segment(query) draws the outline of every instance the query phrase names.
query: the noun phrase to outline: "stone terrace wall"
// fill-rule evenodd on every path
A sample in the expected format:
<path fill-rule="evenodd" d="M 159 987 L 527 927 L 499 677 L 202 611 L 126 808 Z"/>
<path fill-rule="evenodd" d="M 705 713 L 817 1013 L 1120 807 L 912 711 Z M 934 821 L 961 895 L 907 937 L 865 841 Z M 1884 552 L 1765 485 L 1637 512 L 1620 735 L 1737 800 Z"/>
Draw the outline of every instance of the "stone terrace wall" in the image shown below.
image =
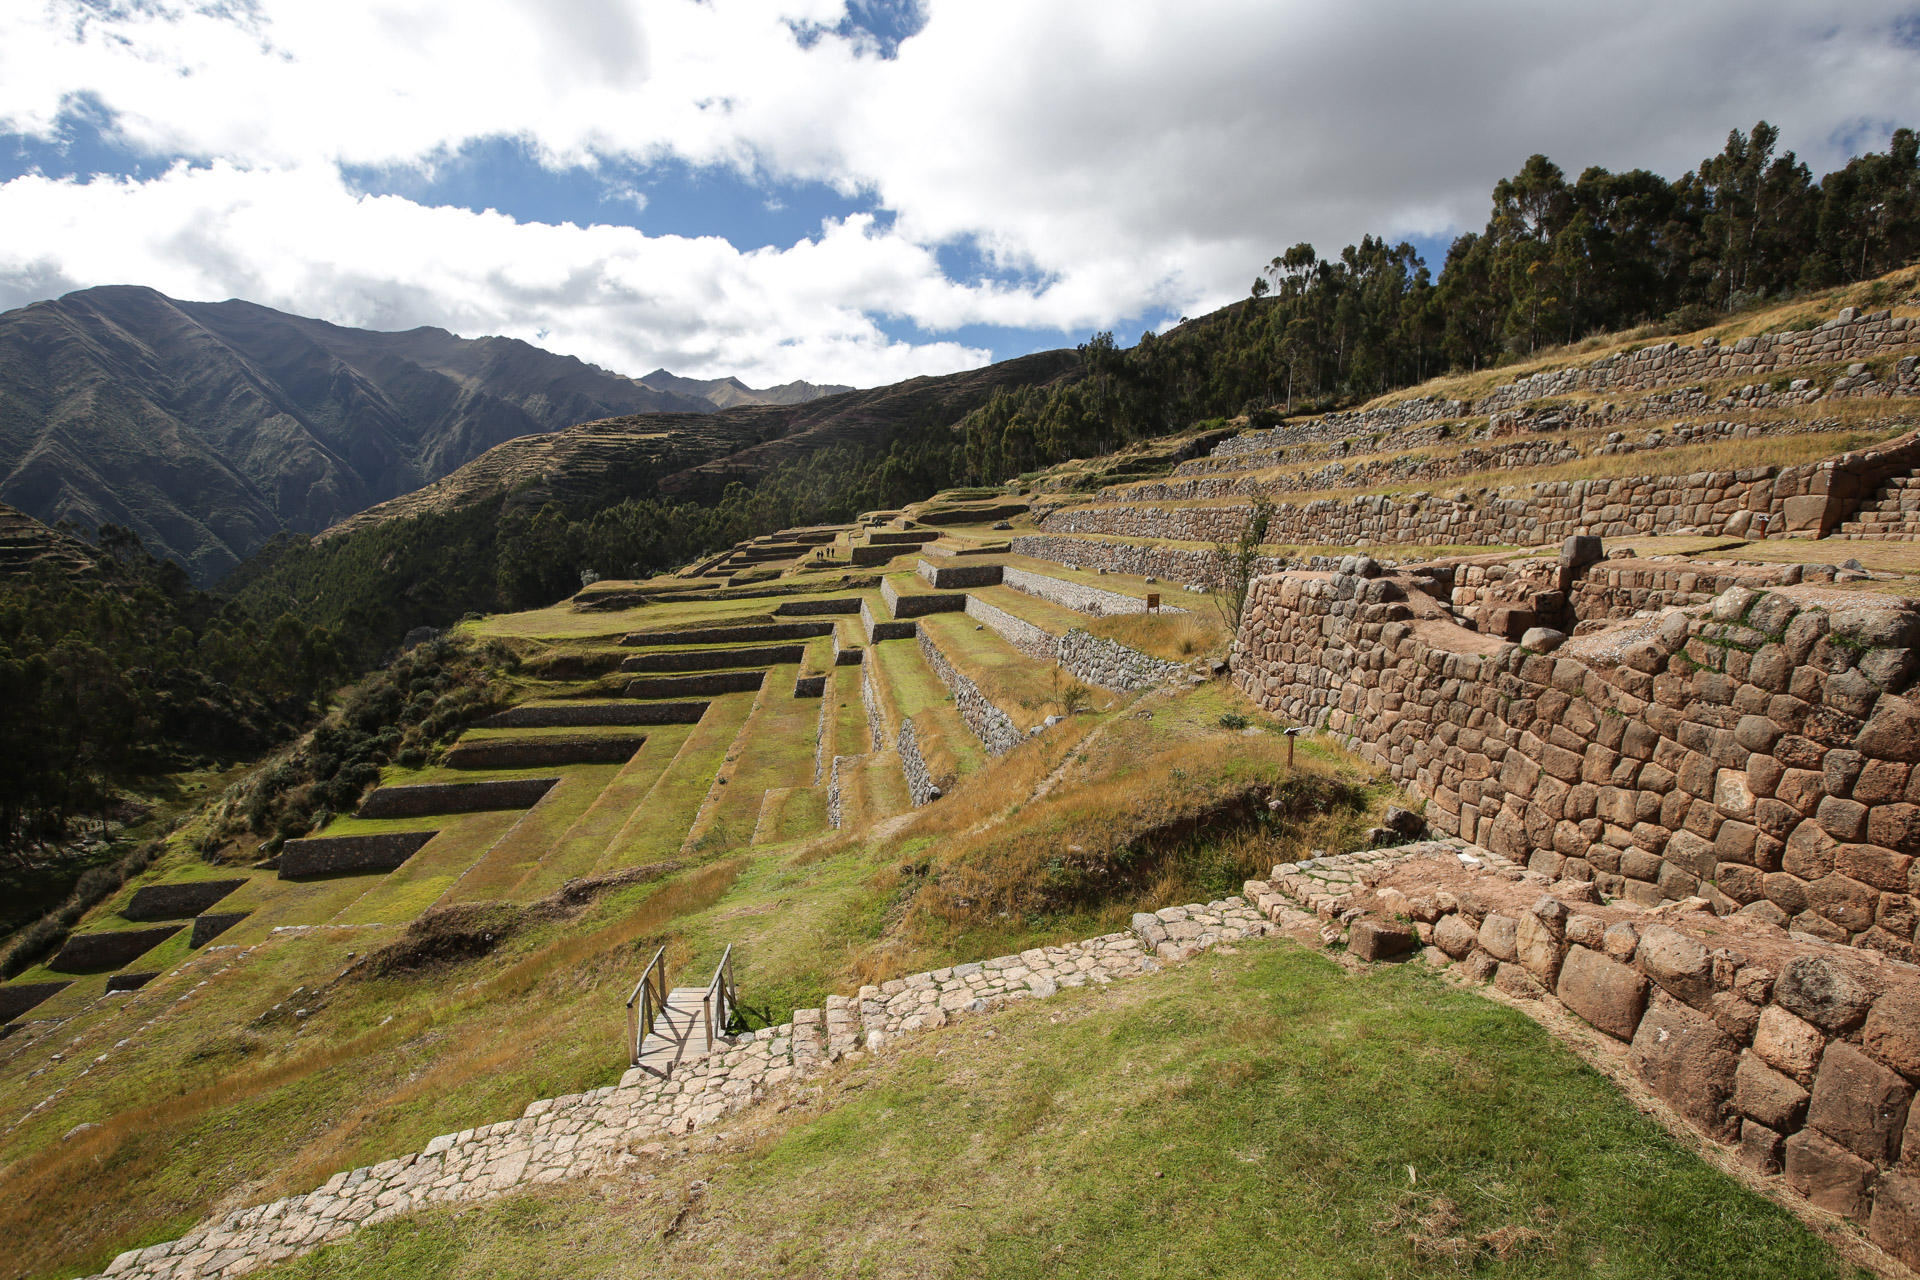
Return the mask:
<path fill-rule="evenodd" d="M 395 869 L 439 832 L 427 831 L 333 837 L 322 837 L 287 840 L 278 861 L 280 878 L 359 871 L 385 871 Z"/>
<path fill-rule="evenodd" d="M 1920 468 L 1920 433 L 1909 433 L 1883 445 L 1802 466 L 1538 483 L 1479 502 L 1417 494 L 1398 499 L 1376 494 L 1275 506 L 1267 537 L 1270 543 L 1328 543 L 1342 545 L 1536 545 L 1579 534 L 1613 537 L 1660 535 L 1684 528 L 1731 536 L 1784 536 L 1790 532 L 1829 532 L 1891 476 Z M 1251 515 L 1251 507 L 1237 504 L 1193 507 L 1116 506 L 1053 508 L 1036 520 L 1047 534 L 1094 534 L 1209 543 L 1235 541 Z"/>
<path fill-rule="evenodd" d="M 832 622 L 795 622 L 752 624 L 685 629 L 676 631 L 637 632 L 624 636 L 620 644 L 627 646 L 710 644 L 737 644 L 764 641 L 799 640 L 832 634 Z"/>
<path fill-rule="evenodd" d="M 575 735 L 539 737 L 519 739 L 483 739 L 463 742 L 448 752 L 443 759 L 445 766 L 464 769 L 510 769 L 593 763 L 621 763 L 630 759 L 647 740 L 642 734 L 596 735 Z"/>
<path fill-rule="evenodd" d="M 593 703 L 521 705 L 479 721 L 475 727 L 492 729 L 521 728 L 654 725 L 659 724 L 698 723 L 709 705 L 706 701 L 644 703 Z"/>
<path fill-rule="evenodd" d="M 1035 661 L 1051 665 L 1059 659 L 1059 638 L 1037 625 L 970 595 L 966 603 L 965 613 L 995 632 L 1023 654 Z"/>
<path fill-rule="evenodd" d="M 638 678 L 628 683 L 625 690 L 626 696 L 636 698 L 670 698 L 688 695 L 716 695 L 731 692 L 758 691 L 768 673 L 763 669 L 714 672 L 679 676 L 651 676 Z"/>
<path fill-rule="evenodd" d="M 846 597 L 785 602 L 773 610 L 776 615 L 858 614 L 861 601 L 859 597 Z"/>
<path fill-rule="evenodd" d="M 1146 612 L 1146 601 L 1141 598 L 1014 568 L 1006 567 L 1003 579 L 1004 585 L 1073 610 L 1095 616 L 1141 613 Z M 1186 611 L 1163 603 L 1162 611 L 1179 613 Z M 1113 566 L 1096 564 L 1096 568 L 1106 567 L 1113 572 Z M 1032 543 L 1042 540 L 1020 539 Z M 1054 558 L 1035 554 L 1035 558 Z"/>
<path fill-rule="evenodd" d="M 435 783 L 382 787 L 368 794 L 359 806 L 356 816 L 363 818 L 401 818 L 502 809 L 521 809 L 533 806 L 558 782 L 558 778 L 497 780 L 466 783 Z"/>
<path fill-rule="evenodd" d="M 145 886 L 135 891 L 127 906 L 119 913 L 126 919 L 139 921 L 183 919 L 193 917 L 247 883 L 245 879 L 191 881 Z"/>
<path fill-rule="evenodd" d="M 1829 592 L 1823 600 L 1735 589 L 1720 597 L 1707 619 L 1674 613 L 1633 633 L 1611 632 L 1574 641 L 1554 656 L 1490 642 L 1434 620 L 1413 629 L 1390 581 L 1337 574 L 1324 578 L 1282 575 L 1257 579 L 1235 647 L 1235 680 L 1260 706 L 1298 722 L 1324 726 L 1430 801 L 1429 823 L 1550 875 L 1595 881 L 1605 893 L 1645 903 L 1703 895 L 1722 912 L 1744 912 L 1818 937 L 1911 958 L 1916 943 L 1920 799 L 1920 707 L 1899 695 L 1913 681 L 1920 615 Z"/>
<path fill-rule="evenodd" d="M 1014 553 L 1075 568 L 1088 567 L 1149 577 L 1176 584 L 1209 583 L 1215 570 L 1210 550 L 1142 544 L 1109 543 L 1049 534 L 1016 536 L 1012 541 Z M 1014 576 L 1021 571 L 1008 568 L 1005 584 L 1085 613 L 1094 610 L 1070 603 L 1078 591 L 1097 592 L 1097 588 L 1079 588 L 1071 594 L 1058 588 L 1075 585 L 1037 575 L 1025 576 L 1047 584 L 1045 592 L 1030 589 Z M 1262 556 L 1255 566 L 1257 572 L 1276 572 L 1288 565 L 1285 559 Z M 1126 612 L 1144 611 L 1144 602 L 1125 596 L 1134 606 Z"/>
<path fill-rule="evenodd" d="M 923 629 L 919 636 L 920 649 L 928 665 L 954 695 L 956 708 L 962 720 L 992 755 L 1001 755 L 1018 745 L 1025 737 L 1009 716 L 990 700 L 973 680 L 957 669 L 941 650 L 929 632 Z"/>
<path fill-rule="evenodd" d="M 66 942 L 55 957 L 47 963 L 47 968 L 59 972 L 86 972 L 122 966 L 163 942 L 179 931 L 182 925 L 174 924 L 141 929 L 74 934 Z"/>
<path fill-rule="evenodd" d="M 1061 667 L 1086 684 L 1117 691 L 1133 691 L 1156 687 L 1182 674 L 1186 669 L 1180 664 L 1156 659 L 1113 640 L 1095 636 L 1075 627 L 1059 640 L 1058 660 Z"/>
<path fill-rule="evenodd" d="M 1438 457 L 1414 453 L 1350 464 L 1334 461 L 1319 469 L 1257 479 L 1249 476 L 1200 476 L 1114 486 L 1102 492 L 1102 501 L 1158 502 L 1268 496 L 1421 481 L 1437 481 L 1493 471 L 1550 466 L 1579 460 L 1580 451 L 1562 442 L 1550 440 L 1524 440 L 1489 448 L 1469 447 L 1452 456 Z"/>
<path fill-rule="evenodd" d="M 668 650 L 628 656 L 620 664 L 620 670 L 626 672 L 696 672 L 735 667 L 763 666 L 802 661 L 806 646 L 794 644 L 770 646 L 688 650 Z"/>
<path fill-rule="evenodd" d="M 1489 415 L 1526 406 L 1532 401 L 1577 393 L 1647 392 L 1696 382 L 1748 377 L 1763 379 L 1781 370 L 1803 366 L 1865 360 L 1920 341 L 1914 321 L 1883 310 L 1865 315 L 1846 307 L 1832 320 L 1813 330 L 1751 336 L 1726 347 L 1709 338 L 1696 348 L 1668 341 L 1602 358 L 1586 365 L 1539 373 L 1499 387 L 1472 402 L 1429 397 L 1407 400 L 1370 410 L 1327 415 L 1316 421 L 1237 436 L 1214 449 L 1217 458 L 1342 437 L 1399 431 L 1428 422 Z M 1891 384 L 1876 384 L 1877 395 L 1920 393 L 1920 373 L 1911 362 L 1902 360 Z M 1850 374 L 1838 379 L 1829 395 L 1856 396 L 1867 393 L 1870 375 Z M 1774 398 L 1764 388 L 1748 387 L 1739 403 L 1762 408 Z"/>

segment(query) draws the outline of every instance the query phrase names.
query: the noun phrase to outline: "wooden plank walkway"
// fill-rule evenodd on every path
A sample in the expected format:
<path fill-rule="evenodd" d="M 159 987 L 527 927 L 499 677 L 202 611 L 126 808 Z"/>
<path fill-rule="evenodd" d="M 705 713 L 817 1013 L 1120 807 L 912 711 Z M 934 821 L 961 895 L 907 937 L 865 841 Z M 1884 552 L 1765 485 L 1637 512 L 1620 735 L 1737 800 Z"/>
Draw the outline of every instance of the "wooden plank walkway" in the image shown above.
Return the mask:
<path fill-rule="evenodd" d="M 704 1002 L 708 988 L 683 987 L 670 990 L 665 1008 L 656 1017 L 652 1031 L 645 1037 L 636 1065 L 658 1076 L 668 1077 L 676 1067 L 708 1056 L 715 1046 L 708 1038 Z M 724 1028 L 716 1027 L 716 1040 L 724 1033 Z"/>

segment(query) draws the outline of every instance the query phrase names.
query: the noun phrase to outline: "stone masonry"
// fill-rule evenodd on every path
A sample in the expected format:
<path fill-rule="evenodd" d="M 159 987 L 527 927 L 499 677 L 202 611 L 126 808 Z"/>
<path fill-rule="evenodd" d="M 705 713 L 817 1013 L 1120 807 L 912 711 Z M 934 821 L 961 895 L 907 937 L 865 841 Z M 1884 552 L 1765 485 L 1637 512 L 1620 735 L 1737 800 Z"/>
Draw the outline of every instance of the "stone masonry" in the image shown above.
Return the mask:
<path fill-rule="evenodd" d="M 1235 647 L 1235 680 L 1262 707 L 1295 721 L 1325 727 L 1429 801 L 1429 823 L 1554 877 L 1593 881 L 1603 893 L 1650 905 L 1700 895 L 1726 914 L 1741 913 L 1822 938 L 1913 958 L 1920 913 L 1920 707 L 1902 695 L 1914 680 L 1920 616 L 1902 601 L 1806 587 L 1725 591 L 1706 612 L 1673 611 L 1603 629 L 1547 654 L 1463 630 L 1433 610 L 1417 617 L 1418 593 L 1398 604 L 1391 580 L 1338 573 L 1257 579 Z"/>
<path fill-rule="evenodd" d="M 100 1275 L 129 1280 L 195 1280 L 242 1275 L 309 1252 L 353 1231 L 428 1205 L 487 1199 L 527 1186 L 610 1173 L 636 1162 L 648 1144 L 664 1144 L 803 1083 L 851 1053 L 880 1051 L 914 1034 L 1021 1000 L 1051 998 L 1062 989 L 1137 979 L 1217 945 L 1275 931 L 1260 912 L 1238 897 L 1135 917 L 1138 929 L 912 975 L 860 989 L 856 996 L 829 995 L 824 1009 L 796 1009 L 791 1022 L 731 1037 L 726 1047 L 661 1079 L 636 1067 L 616 1086 L 532 1102 L 520 1118 L 437 1137 L 416 1153 L 336 1174 L 315 1191 L 220 1215 L 177 1240 L 122 1253 Z"/>

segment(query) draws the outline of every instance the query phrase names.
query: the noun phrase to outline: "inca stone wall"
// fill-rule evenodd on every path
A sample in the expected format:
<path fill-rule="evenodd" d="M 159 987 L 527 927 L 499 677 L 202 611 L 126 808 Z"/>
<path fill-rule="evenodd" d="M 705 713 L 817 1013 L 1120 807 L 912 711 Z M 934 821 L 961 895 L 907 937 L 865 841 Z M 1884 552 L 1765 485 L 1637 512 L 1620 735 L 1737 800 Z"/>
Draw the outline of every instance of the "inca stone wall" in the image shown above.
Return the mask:
<path fill-rule="evenodd" d="M 1864 315 L 1848 307 L 1827 323 L 1813 330 L 1750 336 L 1727 347 L 1709 338 L 1696 347 L 1665 342 L 1603 358 L 1586 365 L 1539 373 L 1501 386 L 1472 402 L 1431 397 L 1406 400 L 1376 409 L 1328 415 L 1313 421 L 1240 436 L 1216 448 L 1215 457 L 1257 452 L 1297 444 L 1399 431 L 1431 422 L 1481 417 L 1522 409 L 1539 400 L 1578 393 L 1650 392 L 1688 383 L 1746 378 L 1766 379 L 1781 370 L 1805 366 L 1865 361 L 1920 341 L 1912 320 L 1883 310 Z M 1888 383 L 1877 382 L 1865 368 L 1839 376 L 1825 394 L 1842 396 L 1914 394 L 1920 387 L 1916 361 L 1909 357 L 1898 362 Z M 1805 384 L 1775 393 L 1767 381 L 1741 387 L 1724 401 L 1725 407 L 1764 407 L 1822 397 Z M 1703 395 L 1698 405 L 1688 404 L 1681 411 L 1709 406 Z"/>
<path fill-rule="evenodd" d="M 249 915 L 247 911 L 201 914 L 194 919 L 190 947 L 196 950 L 206 945 Z"/>
<path fill-rule="evenodd" d="M 279 876 L 283 878 L 362 871 L 388 871 L 400 866 L 439 832 L 429 831 L 352 836 L 303 838 L 286 841 L 279 858 Z"/>
<path fill-rule="evenodd" d="M 1003 579 L 1004 585 L 1073 610 L 1098 617 L 1146 612 L 1146 601 L 1141 598 L 1007 566 Z M 1041 554 L 1032 550 L 1024 550 L 1019 553 L 1062 563 L 1054 556 Z M 1028 536 L 1014 541 L 1034 546 L 1049 541 Z M 1133 570 L 1117 570 L 1116 565 L 1091 562 L 1097 568 L 1106 568 L 1110 571 L 1137 572 Z M 1168 612 L 1186 612 L 1172 605 L 1162 604 L 1161 609 Z M 1089 544 L 1074 543 L 1075 552 Z"/>
<path fill-rule="evenodd" d="M 0 1023 L 12 1022 L 72 984 L 66 981 L 26 984 L 12 984 L 0 985 Z"/>
<path fill-rule="evenodd" d="M 994 585 L 1001 583 L 1002 567 L 998 564 L 965 563 L 946 563 L 920 559 L 916 565 L 916 573 L 935 590 L 953 590 Z"/>
<path fill-rule="evenodd" d="M 620 663 L 620 670 L 630 672 L 695 672 L 731 667 L 762 666 L 801 661 L 805 652 L 805 646 L 795 645 L 696 650 L 673 650 L 629 656 Z"/>
<path fill-rule="evenodd" d="M 902 594 L 889 579 L 882 584 L 881 594 L 894 619 L 906 619 L 939 612 L 956 612 L 965 609 L 966 597 L 961 592 Z"/>
<path fill-rule="evenodd" d="M 636 734 L 589 736 L 554 736 L 519 739 L 480 739 L 463 741 L 448 751 L 443 760 L 445 766 L 463 769 L 511 769 L 578 764 L 626 762 L 645 744 L 645 736 Z"/>
<path fill-rule="evenodd" d="M 758 691 L 768 674 L 764 669 L 711 672 L 693 675 L 640 677 L 630 682 L 625 689 L 626 696 L 636 698 L 673 698 L 694 695 L 716 695 L 731 692 Z"/>
<path fill-rule="evenodd" d="M 901 759 L 903 774 L 913 806 L 924 806 L 940 796 L 941 792 L 921 751 L 915 726 L 911 716 L 902 719 L 896 745 Z"/>
<path fill-rule="evenodd" d="M 136 890 L 128 904 L 120 913 L 126 919 L 139 921 L 185 919 L 197 915 L 246 883 L 245 879 L 223 879 L 194 881 L 149 885 Z"/>
<path fill-rule="evenodd" d="M 478 721 L 475 727 L 492 729 L 561 727 L 626 726 L 684 723 L 698 723 L 709 705 L 704 701 L 679 702 L 630 703 L 524 704 Z"/>
<path fill-rule="evenodd" d="M 1018 745 L 1025 737 L 1009 716 L 989 699 L 972 679 L 957 669 L 941 650 L 931 634 L 923 629 L 919 637 L 921 652 L 930 667 L 954 696 L 955 705 L 961 719 L 992 755 L 1001 755 Z"/>
<path fill-rule="evenodd" d="M 995 632 L 1024 655 L 1036 661 L 1051 665 L 1058 660 L 1059 639 L 1041 627 L 970 595 L 964 612 Z"/>
<path fill-rule="evenodd" d="M 1127 544 L 1049 534 L 1014 537 L 1014 553 L 1075 568 L 1104 568 L 1111 572 L 1133 574 L 1179 585 L 1210 583 L 1216 571 L 1213 553 L 1208 549 L 1161 546 L 1155 543 Z M 1083 592 L 1112 595 L 1132 606 L 1115 612 L 1143 612 L 1145 601 L 1036 575 L 1027 575 L 1044 588 L 1035 591 L 1014 578 L 1015 570 L 1009 569 L 1005 584 L 1082 612 L 1094 613 L 1094 608 L 1070 603 Z M 1291 563 L 1281 557 L 1259 557 L 1254 570 L 1261 573 L 1279 572 Z"/>
<path fill-rule="evenodd" d="M 1117 691 L 1133 691 L 1156 687 L 1182 674 L 1185 668 L 1179 664 L 1158 660 L 1111 639 L 1099 637 L 1075 627 L 1059 640 L 1058 660 L 1061 667 L 1086 684 Z"/>
<path fill-rule="evenodd" d="M 1902 696 L 1915 676 L 1920 614 L 1896 602 L 1804 587 L 1723 593 L 1707 616 L 1678 613 L 1576 639 L 1551 655 L 1493 641 L 1436 619 L 1417 620 L 1387 579 L 1289 574 L 1257 579 L 1235 647 L 1235 680 L 1260 706 L 1298 722 L 1325 727 L 1429 800 L 1429 823 L 1554 877 L 1594 881 L 1606 894 L 1648 904 L 1700 895 L 1722 912 L 1747 914 L 1806 934 L 1911 958 L 1916 940 L 1920 837 L 1920 708 Z"/>
<path fill-rule="evenodd" d="M 1344 924 L 1349 953 L 1370 961 L 1415 953 L 1527 1003 L 1561 1006 L 1627 1047 L 1627 1065 L 1690 1125 L 1717 1143 L 1737 1145 L 1740 1161 L 1822 1208 L 1861 1222 L 1875 1243 L 1910 1265 L 1920 1261 L 1920 1111 L 1911 1104 L 1920 1078 L 1920 968 L 1776 927 L 1749 915 L 1714 918 L 1700 898 L 1648 909 L 1619 901 L 1601 904 L 1592 884 L 1525 869 L 1483 849 L 1441 844 L 1283 864 L 1269 882 L 1247 882 L 1246 896 L 1271 912 L 1301 902 L 1323 920 L 1322 937 L 1337 937 Z"/>
<path fill-rule="evenodd" d="M 682 645 L 701 644 L 741 644 L 765 641 L 782 641 L 801 640 L 830 634 L 834 628 L 832 622 L 794 622 L 790 623 L 769 623 L 693 628 L 674 631 L 640 632 L 627 634 L 620 643 L 627 646 Z"/>
<path fill-rule="evenodd" d="M 1399 499 L 1375 494 L 1275 506 L 1267 542 L 1350 545 L 1536 545 L 1579 534 L 1613 537 L 1660 535 L 1682 530 L 1750 537 L 1829 532 L 1888 479 L 1920 467 L 1920 433 L 1910 433 L 1880 446 L 1807 465 L 1543 483 L 1503 491 L 1483 501 L 1415 494 Z M 1237 541 L 1250 516 L 1252 507 L 1234 504 L 1190 507 L 1123 506 L 1054 508 L 1036 520 L 1048 534 L 1108 535 L 1206 543 Z M 1184 563 L 1206 560 L 1205 552 L 1188 552 Z M 1181 558 L 1161 558 L 1170 570 Z"/>
<path fill-rule="evenodd" d="M 558 777 L 484 781 L 480 782 L 419 784 L 377 788 L 363 799 L 355 816 L 363 818 L 404 818 L 499 809 L 520 809 L 532 807 L 559 781 Z"/>
<path fill-rule="evenodd" d="M 180 930 L 181 925 L 167 925 L 144 929 L 75 934 L 69 937 L 56 956 L 47 963 L 47 968 L 57 972 L 86 972 L 120 967 L 168 939 Z"/>
<path fill-rule="evenodd" d="M 858 614 L 861 600 L 857 597 L 837 598 L 791 601 L 782 604 L 773 611 L 777 615 Z"/>

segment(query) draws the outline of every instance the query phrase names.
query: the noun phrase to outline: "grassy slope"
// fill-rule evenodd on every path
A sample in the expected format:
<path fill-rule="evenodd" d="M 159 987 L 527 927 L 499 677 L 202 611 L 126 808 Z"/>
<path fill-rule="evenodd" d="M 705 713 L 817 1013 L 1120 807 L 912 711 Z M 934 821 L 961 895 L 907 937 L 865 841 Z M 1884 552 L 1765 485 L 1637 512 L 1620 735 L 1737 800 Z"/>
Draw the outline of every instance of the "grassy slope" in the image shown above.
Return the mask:
<path fill-rule="evenodd" d="M 407 1276 L 1156 1276 L 1400 1277 L 1405 1276 L 1814 1277 L 1846 1274 L 1826 1247 L 1785 1211 L 1700 1162 L 1532 1022 L 1410 967 L 1352 976 L 1322 957 L 1282 942 L 1203 960 L 1142 984 L 1077 992 L 935 1033 L 899 1054 L 837 1070 L 813 1105 L 741 1120 L 723 1142 L 689 1158 L 646 1161 L 629 1177 L 550 1188 L 472 1207 L 439 1209 L 372 1229 L 273 1274 L 312 1280 L 379 1280 Z"/>

